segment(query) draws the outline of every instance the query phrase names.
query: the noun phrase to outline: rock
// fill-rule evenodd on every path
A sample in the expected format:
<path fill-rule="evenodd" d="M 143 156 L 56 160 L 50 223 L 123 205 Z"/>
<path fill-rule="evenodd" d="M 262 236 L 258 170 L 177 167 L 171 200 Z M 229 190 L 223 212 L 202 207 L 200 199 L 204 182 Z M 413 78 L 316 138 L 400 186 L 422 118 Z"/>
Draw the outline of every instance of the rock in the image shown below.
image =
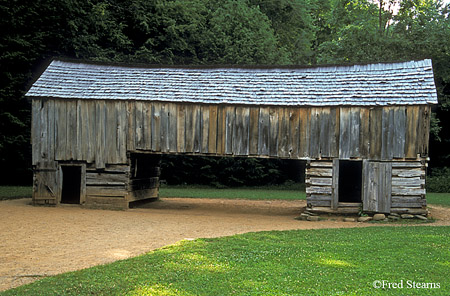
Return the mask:
<path fill-rule="evenodd" d="M 412 219 L 415 217 L 413 215 L 409 214 L 402 214 L 401 217 L 403 219 Z"/>
<path fill-rule="evenodd" d="M 356 219 L 354 218 L 344 218 L 344 220 L 342 221 L 347 222 L 356 222 Z"/>
<path fill-rule="evenodd" d="M 386 218 L 385 214 L 376 214 L 373 216 L 373 220 L 376 221 L 380 221 L 385 219 Z"/>
<path fill-rule="evenodd" d="M 391 220 L 395 220 L 394 221 L 401 219 L 400 218 L 399 216 L 389 215 L 387 218 Z"/>
<path fill-rule="evenodd" d="M 305 213 L 301 213 L 300 215 L 301 217 L 305 217 L 306 218 L 310 216 L 309 214 Z"/>
<path fill-rule="evenodd" d="M 421 220 L 428 220 L 428 218 L 424 216 L 420 215 L 415 215 L 414 217 Z"/>
<path fill-rule="evenodd" d="M 311 212 L 306 210 L 305 212 L 304 210 L 304 213 L 310 216 L 318 216 L 318 214 L 316 213 Z"/>
<path fill-rule="evenodd" d="M 359 222 L 367 222 L 372 220 L 372 217 L 366 216 L 364 217 L 360 217 L 356 220 Z"/>
<path fill-rule="evenodd" d="M 319 221 L 320 219 L 320 217 L 318 216 L 308 216 L 307 219 L 309 221 Z"/>

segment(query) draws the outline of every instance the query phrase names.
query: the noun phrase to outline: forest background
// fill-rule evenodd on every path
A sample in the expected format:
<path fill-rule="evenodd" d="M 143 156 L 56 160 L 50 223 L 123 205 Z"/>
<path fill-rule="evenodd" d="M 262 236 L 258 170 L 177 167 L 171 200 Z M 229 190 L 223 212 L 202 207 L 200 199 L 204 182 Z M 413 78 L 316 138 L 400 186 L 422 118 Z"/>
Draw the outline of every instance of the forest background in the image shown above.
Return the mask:
<path fill-rule="evenodd" d="M 427 173 L 436 181 L 434 191 L 450 191 L 450 51 L 450 6 L 439 0 L 168 0 L 0 0 L 0 132 L 0 184 L 32 184 L 30 131 L 31 113 L 30 103 L 23 95 L 51 58 L 62 57 L 98 61 L 171 65 L 225 65 L 229 64 L 264 65 L 303 65 L 338 64 L 397 61 L 432 58 L 439 103 L 433 110 L 430 144 L 430 168 Z M 163 178 L 170 184 L 198 183 L 219 186 L 262 185 L 298 181 L 302 163 L 293 161 L 241 158 L 163 156 Z"/>

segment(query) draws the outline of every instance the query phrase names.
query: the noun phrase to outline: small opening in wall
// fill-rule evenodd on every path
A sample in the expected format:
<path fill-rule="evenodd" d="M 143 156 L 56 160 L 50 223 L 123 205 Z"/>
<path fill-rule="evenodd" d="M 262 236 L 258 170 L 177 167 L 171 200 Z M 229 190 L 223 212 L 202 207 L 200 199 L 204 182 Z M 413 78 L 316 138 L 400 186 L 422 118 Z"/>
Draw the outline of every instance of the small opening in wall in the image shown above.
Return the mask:
<path fill-rule="evenodd" d="M 355 161 L 341 160 L 339 163 L 339 202 L 351 202 L 358 203 L 362 201 L 362 161 Z"/>
<path fill-rule="evenodd" d="M 81 182 L 81 166 L 61 166 L 62 170 L 63 178 L 62 186 L 61 203 L 70 204 L 80 204 Z"/>

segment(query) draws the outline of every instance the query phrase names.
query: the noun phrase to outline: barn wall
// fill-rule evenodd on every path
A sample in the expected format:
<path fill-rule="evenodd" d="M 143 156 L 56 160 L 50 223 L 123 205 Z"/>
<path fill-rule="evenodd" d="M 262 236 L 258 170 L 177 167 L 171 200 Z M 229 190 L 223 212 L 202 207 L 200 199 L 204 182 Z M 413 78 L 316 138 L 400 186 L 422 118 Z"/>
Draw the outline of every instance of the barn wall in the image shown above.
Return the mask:
<path fill-rule="evenodd" d="M 270 157 L 299 159 L 334 158 L 346 159 L 359 158 L 378 160 L 407 159 L 416 159 L 418 155 L 428 156 L 428 142 L 430 106 L 352 107 L 319 107 L 310 108 L 288 107 L 256 107 L 221 105 L 201 105 L 135 101 L 41 100 L 33 100 L 33 165 L 55 169 L 55 161 L 75 160 L 95 164 L 96 168 L 103 169 L 106 164 L 127 164 L 127 151 L 148 151 L 166 153 L 180 153 L 216 155 Z"/>
<path fill-rule="evenodd" d="M 58 204 L 60 196 L 60 162 L 82 163 L 86 165 L 86 203 L 102 207 L 108 203 L 122 207 L 128 206 L 128 202 L 141 199 L 147 196 L 158 197 L 159 175 L 133 179 L 129 153 L 182 153 L 198 155 L 241 156 L 323 160 L 309 166 L 308 185 L 309 202 L 317 206 L 337 207 L 330 185 L 335 181 L 328 171 L 334 159 L 369 159 L 373 161 L 398 161 L 393 163 L 392 208 L 417 207 L 424 204 L 424 176 L 416 177 L 418 169 L 423 175 L 424 169 L 418 166 L 402 167 L 403 161 L 423 159 L 428 153 L 428 144 L 430 107 L 425 105 L 416 106 L 360 107 L 282 107 L 191 104 L 139 101 L 32 99 L 32 134 L 34 178 L 34 201 L 39 203 Z M 411 170 L 409 179 L 395 179 L 406 170 Z M 405 184 L 415 188 L 405 193 Z"/>

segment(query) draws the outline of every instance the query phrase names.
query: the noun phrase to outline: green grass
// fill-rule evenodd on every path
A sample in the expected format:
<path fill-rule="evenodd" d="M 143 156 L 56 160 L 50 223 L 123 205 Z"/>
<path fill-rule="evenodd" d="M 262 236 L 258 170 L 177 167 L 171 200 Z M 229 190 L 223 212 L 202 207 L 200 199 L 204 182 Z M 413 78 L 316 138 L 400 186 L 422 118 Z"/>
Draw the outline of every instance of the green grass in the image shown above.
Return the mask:
<path fill-rule="evenodd" d="M 427 203 L 429 204 L 433 204 L 450 207 L 450 193 L 427 193 L 426 197 L 427 199 Z"/>
<path fill-rule="evenodd" d="M 306 199 L 306 196 L 304 186 L 291 186 L 287 189 L 283 189 L 282 186 L 258 187 L 254 188 L 250 187 L 244 188 L 230 188 L 220 189 L 208 187 L 190 186 L 164 186 L 160 188 L 160 197 L 175 197 L 198 198 L 213 198 L 236 199 L 248 199 L 253 200 L 276 199 L 287 200 Z"/>
<path fill-rule="evenodd" d="M 30 186 L 0 186 L 0 200 L 14 199 L 27 197 L 29 199 L 32 195 L 32 187 Z"/>
<path fill-rule="evenodd" d="M 450 265 L 450 227 L 418 227 L 384 227 L 308 230 L 251 233 L 221 238 L 184 241 L 135 258 L 43 279 L 34 283 L 1 293 L 2 296 L 11 295 L 233 295 L 436 295 L 450 295 L 449 269 Z M 385 280 L 392 283 L 404 282 L 404 289 L 375 289 L 372 283 L 377 280 Z M 407 288 L 407 281 L 440 284 L 440 289 L 417 289 Z"/>

